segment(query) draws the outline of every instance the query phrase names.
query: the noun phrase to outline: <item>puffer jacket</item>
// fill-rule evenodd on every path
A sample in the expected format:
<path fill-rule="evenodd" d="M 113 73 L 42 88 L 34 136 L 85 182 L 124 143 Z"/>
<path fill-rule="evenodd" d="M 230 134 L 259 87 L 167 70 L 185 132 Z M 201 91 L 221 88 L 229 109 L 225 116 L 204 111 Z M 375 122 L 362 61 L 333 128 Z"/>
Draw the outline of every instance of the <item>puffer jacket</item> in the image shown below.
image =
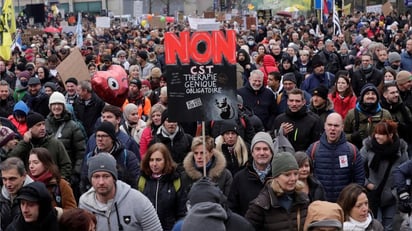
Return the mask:
<path fill-rule="evenodd" d="M 211 163 L 209 168 L 207 168 L 207 175 L 211 180 L 211 181 L 215 182 L 225 195 L 228 196 L 229 194 L 231 185 L 233 180 L 230 171 L 226 169 L 226 160 L 222 153 L 215 149 L 211 151 L 213 152 L 213 156 L 211 159 L 212 163 Z M 183 164 L 184 170 L 185 170 L 182 174 L 182 182 L 187 192 L 189 192 L 193 184 L 203 176 L 203 168 L 199 169 L 196 166 L 194 160 L 194 153 L 190 151 L 185 158 Z"/>
<path fill-rule="evenodd" d="M 263 58 L 263 65 L 258 69 L 260 70 L 264 73 L 264 77 L 263 82 L 264 86 L 267 86 L 268 74 L 272 72 L 279 72 L 276 62 L 273 56 L 266 54 Z"/>
<path fill-rule="evenodd" d="M 72 120 L 72 115 L 68 112 L 64 111 L 61 118 L 57 119 L 51 114 L 48 115 L 45 121 L 47 133 L 53 136 L 57 139 L 62 142 L 71 160 L 73 173 L 80 174 L 83 157 L 85 153 L 86 147 L 86 138 L 77 123 Z M 59 132 L 59 126 L 63 126 L 61 130 Z"/>
<path fill-rule="evenodd" d="M 290 195 L 288 195 L 292 200 L 290 211 L 288 211 L 280 205 L 278 196 L 276 196 L 271 186 L 270 180 L 256 198 L 251 203 L 245 217 L 255 228 L 257 230 L 268 230 L 287 231 L 294 230 L 303 231 L 304 223 L 307 214 L 307 210 L 309 203 L 309 201 L 306 194 L 302 192 L 294 192 Z"/>
<path fill-rule="evenodd" d="M 339 113 L 342 117 L 344 120 L 349 110 L 354 108 L 356 104 L 357 98 L 355 95 L 349 96 L 347 96 L 342 99 L 339 95 L 339 93 L 334 94 L 336 95 L 329 94 L 328 97 L 328 98 L 332 100 L 334 107 L 335 112 Z"/>
<path fill-rule="evenodd" d="M 2 117 L 6 117 L 6 118 L 13 113 L 13 111 L 15 103 L 13 96 L 9 95 L 5 100 L 0 100 L 0 116 Z"/>
<path fill-rule="evenodd" d="M 157 179 L 155 179 L 150 176 L 146 176 L 142 171 L 139 178 L 145 178 L 145 184 L 142 192 L 152 203 L 158 215 L 160 221 L 162 225 L 163 230 L 171 230 L 176 221 L 184 217 L 186 213 L 186 205 L 187 197 L 186 192 L 182 186 L 177 191 L 173 182 L 181 176 L 176 172 L 172 172 L 174 173 L 164 175 Z M 138 190 L 142 190 L 139 187 Z"/>
<path fill-rule="evenodd" d="M 322 184 L 325 190 L 325 200 L 332 202 L 336 202 L 337 198 L 344 187 L 351 183 L 356 183 L 363 186 L 365 176 L 362 156 L 361 156 L 356 149 L 356 159 L 354 159 L 352 145 L 347 142 L 343 133 L 337 142 L 333 143 L 329 143 L 325 133 L 323 133 L 317 145 L 318 150 L 313 150 L 313 159 L 311 155 L 314 144 L 310 145 L 306 152 L 309 157 L 313 160 L 313 174 Z M 346 164 L 341 164 L 342 159 L 346 160 Z"/>

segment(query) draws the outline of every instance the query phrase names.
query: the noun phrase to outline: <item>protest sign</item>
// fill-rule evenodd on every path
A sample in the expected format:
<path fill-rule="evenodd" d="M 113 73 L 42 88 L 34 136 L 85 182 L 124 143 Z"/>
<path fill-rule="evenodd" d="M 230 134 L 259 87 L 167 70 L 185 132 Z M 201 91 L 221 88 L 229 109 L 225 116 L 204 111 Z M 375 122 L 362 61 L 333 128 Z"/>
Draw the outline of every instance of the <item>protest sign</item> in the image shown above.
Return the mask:
<path fill-rule="evenodd" d="M 108 17 L 96 17 L 96 27 L 101 28 L 110 28 L 110 18 Z"/>
<path fill-rule="evenodd" d="M 169 32 L 165 34 L 165 60 L 167 72 L 167 79 L 169 120 L 181 122 L 221 120 L 235 118 L 237 114 L 236 81 L 236 57 L 235 53 L 236 45 L 236 33 L 232 30 L 224 31 L 199 31 L 192 33 L 185 31 L 180 33 L 179 36 L 174 33 Z"/>
<path fill-rule="evenodd" d="M 90 80 L 90 76 L 87 67 L 81 54 L 78 48 L 74 48 L 71 52 L 71 54 L 60 63 L 56 68 L 62 79 L 63 84 L 67 79 L 71 77 L 75 77 L 78 81 L 85 80 Z"/>

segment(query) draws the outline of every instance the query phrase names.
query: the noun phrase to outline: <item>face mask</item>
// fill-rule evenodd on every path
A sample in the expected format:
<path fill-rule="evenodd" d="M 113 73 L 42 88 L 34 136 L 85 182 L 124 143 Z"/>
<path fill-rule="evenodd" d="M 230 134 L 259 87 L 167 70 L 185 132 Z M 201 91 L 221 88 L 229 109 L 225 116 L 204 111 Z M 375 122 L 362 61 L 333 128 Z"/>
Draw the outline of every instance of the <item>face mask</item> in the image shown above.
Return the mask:
<path fill-rule="evenodd" d="M 28 81 L 24 82 L 20 82 L 20 83 L 22 87 L 26 87 L 28 85 Z"/>
<path fill-rule="evenodd" d="M 396 69 L 395 70 L 399 68 L 399 65 L 393 64 L 391 66 L 392 69 Z"/>
<path fill-rule="evenodd" d="M 253 46 L 255 42 L 253 41 L 248 41 L 248 45 L 251 46 Z"/>

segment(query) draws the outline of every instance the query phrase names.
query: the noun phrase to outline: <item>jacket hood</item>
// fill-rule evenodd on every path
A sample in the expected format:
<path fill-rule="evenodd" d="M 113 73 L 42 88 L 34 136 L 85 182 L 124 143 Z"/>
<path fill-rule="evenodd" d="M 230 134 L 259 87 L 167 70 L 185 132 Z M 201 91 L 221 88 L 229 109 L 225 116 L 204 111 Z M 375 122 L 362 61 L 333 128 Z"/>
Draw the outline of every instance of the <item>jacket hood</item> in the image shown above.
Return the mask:
<path fill-rule="evenodd" d="M 106 215 L 108 218 L 110 214 L 110 211 L 114 210 L 114 204 L 116 203 L 118 204 L 125 199 L 127 195 L 130 191 L 131 189 L 130 185 L 127 184 L 119 180 L 117 180 L 115 184 L 116 184 L 116 192 L 112 205 L 111 203 L 112 208 L 108 208 L 107 212 L 106 210 L 98 209 L 102 206 L 98 205 L 100 204 L 96 199 L 95 193 L 96 193 L 94 188 L 92 187 L 85 193 L 80 197 L 84 199 L 84 205 L 86 210 L 103 214 L 107 214 Z"/>
<path fill-rule="evenodd" d="M 207 202 L 203 202 L 195 205 L 188 211 L 188 214 L 184 220 L 181 231 L 200 230 L 198 231 L 217 230 L 226 230 L 225 222 L 228 217 L 226 212 L 224 208 L 220 205 L 216 203 Z"/>
<path fill-rule="evenodd" d="M 272 66 L 276 67 L 276 62 L 273 56 L 269 55 L 264 55 L 263 62 L 263 66 Z"/>
<path fill-rule="evenodd" d="M 343 210 L 337 203 L 333 203 L 325 201 L 314 201 L 309 205 L 305 222 L 304 227 L 304 231 L 307 231 L 312 228 L 319 227 L 335 227 L 342 231 L 342 227 L 344 220 L 344 215 Z"/>
<path fill-rule="evenodd" d="M 9 192 L 8 191 L 4 185 L 3 184 L 1 192 L 3 197 L 9 200 L 11 199 L 10 196 Z M 25 180 L 23 184 L 23 188 L 26 185 L 31 183 L 34 182 L 32 178 L 30 178 L 30 177 L 27 173 L 26 176 Z"/>
<path fill-rule="evenodd" d="M 13 109 L 13 113 L 14 112 L 18 110 L 23 111 L 27 116 L 29 112 L 29 109 L 27 105 L 22 101 L 20 101 L 16 103 Z"/>
<path fill-rule="evenodd" d="M 213 180 L 220 177 L 225 169 L 226 167 L 226 160 L 223 154 L 219 151 L 215 149 L 212 150 L 213 154 L 215 158 L 214 162 L 212 166 L 208 172 L 207 175 L 209 177 Z M 187 156 L 185 158 L 183 162 L 183 166 L 187 174 L 191 179 L 196 180 L 200 179 L 203 175 L 196 167 L 194 161 L 194 154 L 193 152 L 189 152 Z"/>

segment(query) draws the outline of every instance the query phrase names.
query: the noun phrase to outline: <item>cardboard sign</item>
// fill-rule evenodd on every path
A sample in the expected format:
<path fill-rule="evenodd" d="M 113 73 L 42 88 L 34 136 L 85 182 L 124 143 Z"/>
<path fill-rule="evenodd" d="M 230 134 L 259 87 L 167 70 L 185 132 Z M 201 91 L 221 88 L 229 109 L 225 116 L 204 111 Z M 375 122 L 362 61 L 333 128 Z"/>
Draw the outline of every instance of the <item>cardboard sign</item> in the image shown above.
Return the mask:
<path fill-rule="evenodd" d="M 165 61 L 167 68 L 168 105 L 169 120 L 181 122 L 221 120 L 236 118 L 237 114 L 236 81 L 236 32 L 228 29 L 225 33 L 221 31 L 201 32 L 198 31 L 191 34 L 187 31 L 179 33 L 179 36 L 174 33 L 169 32 L 165 34 Z"/>
<path fill-rule="evenodd" d="M 151 20 L 149 20 L 149 24 L 150 24 L 152 28 L 157 28 L 155 29 L 161 28 L 165 28 L 166 25 L 164 20 L 162 23 L 160 16 L 153 16 Z"/>
<path fill-rule="evenodd" d="M 204 18 L 215 18 L 216 16 L 215 17 L 215 12 L 204 12 Z"/>
<path fill-rule="evenodd" d="M 36 35 L 40 35 L 44 34 L 43 30 L 39 29 L 27 29 L 21 34 L 22 42 L 23 44 L 30 45 L 30 38 Z"/>
<path fill-rule="evenodd" d="M 78 48 L 74 48 L 71 52 L 71 54 L 66 58 L 57 66 L 57 70 L 60 75 L 62 79 L 62 82 L 65 82 L 68 78 L 73 77 L 75 77 L 78 81 L 85 80 L 90 80 L 90 77 L 88 69 L 80 52 Z"/>
<path fill-rule="evenodd" d="M 386 16 L 390 15 L 393 11 L 393 9 L 392 5 L 389 1 L 387 2 L 386 3 L 382 5 L 382 13 Z"/>

